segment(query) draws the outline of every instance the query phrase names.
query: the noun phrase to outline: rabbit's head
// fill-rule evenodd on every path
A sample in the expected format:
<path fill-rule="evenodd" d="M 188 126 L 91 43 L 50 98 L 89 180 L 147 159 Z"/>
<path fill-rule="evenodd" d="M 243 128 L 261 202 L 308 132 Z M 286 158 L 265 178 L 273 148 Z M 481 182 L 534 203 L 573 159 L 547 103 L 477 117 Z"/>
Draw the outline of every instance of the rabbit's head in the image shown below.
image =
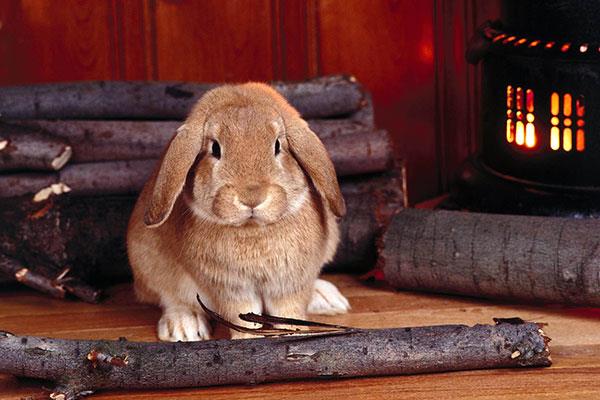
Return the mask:
<path fill-rule="evenodd" d="M 224 86 L 208 91 L 199 101 L 184 124 L 179 129 L 167 148 L 155 177 L 150 200 L 146 207 L 144 222 L 149 227 L 160 226 L 169 216 L 177 197 L 182 194 L 188 206 L 197 217 L 219 224 L 240 226 L 248 223 L 259 224 L 273 223 L 290 213 L 297 211 L 309 199 L 311 187 L 315 189 L 329 209 L 337 216 L 345 214 L 345 206 L 332 163 L 324 146 L 296 111 L 271 87 L 257 82 L 242 85 Z"/>

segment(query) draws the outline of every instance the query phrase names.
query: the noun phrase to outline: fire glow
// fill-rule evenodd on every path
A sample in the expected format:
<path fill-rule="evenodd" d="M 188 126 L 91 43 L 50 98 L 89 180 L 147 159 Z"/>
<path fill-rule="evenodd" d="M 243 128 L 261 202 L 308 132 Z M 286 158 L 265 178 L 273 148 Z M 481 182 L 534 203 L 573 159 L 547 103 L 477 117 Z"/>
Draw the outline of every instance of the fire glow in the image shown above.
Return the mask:
<path fill-rule="evenodd" d="M 510 84 L 507 88 L 507 100 L 506 104 L 507 108 L 506 139 L 509 143 L 514 143 L 519 146 L 524 146 L 527 148 L 535 148 L 537 140 L 534 122 L 535 118 L 534 113 L 534 92 L 530 88 L 524 91 L 522 87 L 517 87 L 515 91 Z"/>
<path fill-rule="evenodd" d="M 551 150 L 555 151 L 562 150 L 569 152 L 574 149 L 582 153 L 585 149 L 585 132 L 584 128 L 585 106 L 583 96 L 578 96 L 573 102 L 573 97 L 569 92 L 562 95 L 554 91 L 550 97 L 550 121 L 551 125 L 549 145 Z M 506 124 L 506 142 L 530 149 L 535 148 L 538 143 L 537 131 L 534 123 L 535 119 L 534 110 L 535 99 L 533 90 L 508 85 L 506 92 L 507 119 Z"/>

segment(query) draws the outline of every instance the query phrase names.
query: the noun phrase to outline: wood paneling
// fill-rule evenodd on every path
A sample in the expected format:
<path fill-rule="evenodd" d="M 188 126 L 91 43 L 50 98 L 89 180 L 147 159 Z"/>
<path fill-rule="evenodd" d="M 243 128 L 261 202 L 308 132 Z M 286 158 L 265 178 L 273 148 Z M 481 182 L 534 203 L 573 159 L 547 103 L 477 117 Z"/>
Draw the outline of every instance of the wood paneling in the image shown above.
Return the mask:
<path fill-rule="evenodd" d="M 517 317 L 549 324 L 543 329 L 552 339 L 550 346 L 554 366 L 546 368 L 493 370 L 336 380 L 316 380 L 246 386 L 231 386 L 174 390 L 106 391 L 93 395 L 90 399 L 270 399 L 391 399 L 476 399 L 480 400 L 549 399 L 597 399 L 600 395 L 600 333 L 600 309 L 586 308 L 517 305 L 458 297 L 390 290 L 384 286 L 369 286 L 355 277 L 346 274 L 325 277 L 338 285 L 353 307 L 349 314 L 338 316 L 312 316 L 315 320 L 348 326 L 376 328 L 446 324 L 491 324 L 493 318 Z M 107 300 L 100 304 L 70 303 L 49 298 L 25 288 L 0 292 L 0 328 L 17 334 L 53 336 L 63 338 L 115 339 L 122 337 L 139 341 L 156 341 L 156 324 L 161 312 L 155 307 L 136 304 L 130 284 L 109 288 Z M 9 376 L 0 374 L 0 399 L 44 398 L 40 382 L 19 381 Z M 226 337 L 225 329 L 219 329 L 216 337 Z"/>
<path fill-rule="evenodd" d="M 155 25 L 154 2 L 141 0 L 115 1 L 116 26 L 119 61 L 119 79 L 130 80 L 157 80 L 156 72 L 157 58 L 155 46 Z"/>
<path fill-rule="evenodd" d="M 66 0 L 55 1 L 32 0 L 0 2 L 2 20 L 1 41 L 4 45 L 0 48 L 3 67 L 0 83 L 5 84 L 52 81 L 90 79 L 118 79 L 118 53 L 116 47 L 114 3 L 109 1 L 88 1 Z"/>
<path fill-rule="evenodd" d="M 372 92 L 376 110 L 376 120 L 379 125 L 391 131 L 399 154 L 407 161 L 409 196 L 419 196 L 436 193 L 439 187 L 435 149 L 435 121 L 434 117 L 435 95 L 432 1 L 383 1 L 371 2 L 359 0 L 324 0 L 319 2 L 320 64 L 322 73 L 352 73 Z"/>
<path fill-rule="evenodd" d="M 346 73 L 355 75 L 373 94 L 378 125 L 391 131 L 398 155 L 407 160 L 409 196 L 413 202 L 435 195 L 447 189 L 457 166 L 475 149 L 478 105 L 478 71 L 464 62 L 465 45 L 475 27 L 485 19 L 497 16 L 499 0 L 372 0 L 103 0 L 89 1 L 67 0 L 4 0 L 0 5 L 0 84 L 70 80 L 113 79 L 152 79 L 205 81 L 209 82 L 308 78 L 319 74 Z"/>
<path fill-rule="evenodd" d="M 467 44 L 477 27 L 487 19 L 496 19 L 499 15 L 499 1 L 451 0 L 437 0 L 434 7 L 436 71 L 435 75 L 436 89 L 436 140 L 440 190 L 444 191 L 448 190 L 456 172 L 467 157 L 477 150 L 479 96 L 479 68 L 468 64 L 465 59 Z"/>
<path fill-rule="evenodd" d="M 188 1 L 157 0 L 155 9 L 156 28 L 157 75 L 158 79 L 171 80 L 227 81 L 270 80 L 274 77 L 273 66 L 271 4 L 270 0 L 238 0 L 226 1 L 218 0 Z"/>

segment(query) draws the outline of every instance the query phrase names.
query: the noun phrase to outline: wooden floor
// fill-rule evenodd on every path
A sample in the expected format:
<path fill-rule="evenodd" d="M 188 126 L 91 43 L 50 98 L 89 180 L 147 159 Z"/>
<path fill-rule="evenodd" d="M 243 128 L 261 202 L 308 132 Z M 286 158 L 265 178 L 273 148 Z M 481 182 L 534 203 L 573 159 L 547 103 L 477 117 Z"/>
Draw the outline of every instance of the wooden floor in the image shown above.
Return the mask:
<path fill-rule="evenodd" d="M 554 364 L 551 368 L 473 371 L 425 375 L 334 380 L 318 380 L 288 383 L 161 391 L 104 392 L 93 395 L 90 400 L 107 399 L 264 399 L 296 398 L 301 399 L 451 399 L 600 399 L 600 309 L 545 307 L 506 304 L 455 297 L 394 291 L 381 285 L 365 285 L 354 276 L 336 275 L 326 278 L 335 282 L 350 300 L 353 308 L 350 314 L 337 317 L 313 317 L 313 319 L 357 327 L 374 328 L 464 323 L 462 324 L 491 323 L 493 317 L 520 317 L 527 320 L 547 323 L 546 333 L 552 338 L 551 349 Z M 51 336 L 65 338 L 96 338 L 115 339 L 126 336 L 129 340 L 155 341 L 155 325 L 159 317 L 159 309 L 135 303 L 129 284 L 110 288 L 108 299 L 98 305 L 52 300 L 26 289 L 0 290 L 0 329 L 19 334 Z M 39 381 L 19 381 L 12 377 L 0 374 L 0 399 L 45 398 Z"/>

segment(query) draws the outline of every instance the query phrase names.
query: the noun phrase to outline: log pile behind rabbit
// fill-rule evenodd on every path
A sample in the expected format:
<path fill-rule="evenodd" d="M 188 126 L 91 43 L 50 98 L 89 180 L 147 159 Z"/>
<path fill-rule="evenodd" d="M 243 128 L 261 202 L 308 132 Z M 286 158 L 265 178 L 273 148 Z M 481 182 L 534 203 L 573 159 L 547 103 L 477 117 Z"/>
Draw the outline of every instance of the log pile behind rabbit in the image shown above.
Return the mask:
<path fill-rule="evenodd" d="M 134 275 L 136 294 L 140 300 L 160 305 L 164 311 L 157 327 L 160 340 L 181 341 L 203 340 L 210 337 L 210 324 L 196 302 L 197 293 L 208 306 L 232 322 L 249 327 L 254 326 L 239 319 L 239 313 L 254 312 L 303 319 L 307 311 L 326 314 L 346 313 L 349 308 L 348 302 L 332 283 L 317 279 L 323 265 L 333 258 L 339 241 L 338 218 L 345 214 L 345 206 L 332 163 L 323 145 L 300 116 L 275 90 L 264 84 L 248 83 L 243 85 L 223 86 L 209 91 L 201 98 L 168 146 L 157 168 L 141 193 L 130 220 L 127 239 L 128 253 Z M 232 331 L 232 338 L 242 338 L 244 334 Z"/>

